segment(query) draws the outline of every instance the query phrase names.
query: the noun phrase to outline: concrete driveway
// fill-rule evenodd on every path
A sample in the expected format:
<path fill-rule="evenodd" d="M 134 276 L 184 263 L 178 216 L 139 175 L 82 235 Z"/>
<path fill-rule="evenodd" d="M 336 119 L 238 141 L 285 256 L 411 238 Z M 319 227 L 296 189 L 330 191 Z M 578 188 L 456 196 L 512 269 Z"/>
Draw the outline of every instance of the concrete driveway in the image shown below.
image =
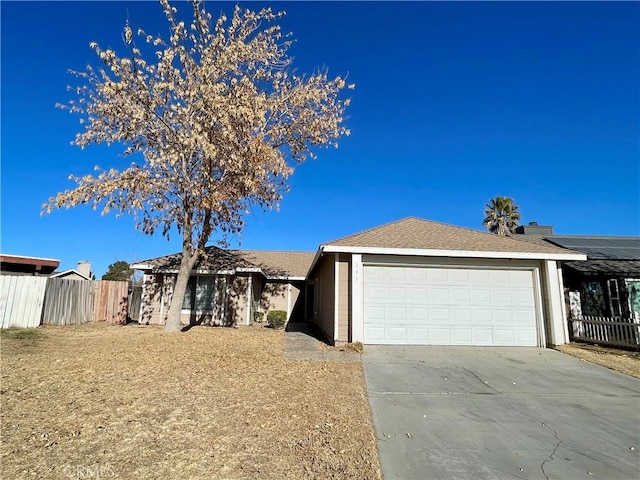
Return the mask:
<path fill-rule="evenodd" d="M 640 380 L 588 363 L 549 349 L 522 348 L 366 346 L 363 361 L 367 386 L 385 479 L 571 479 L 640 479 Z"/>

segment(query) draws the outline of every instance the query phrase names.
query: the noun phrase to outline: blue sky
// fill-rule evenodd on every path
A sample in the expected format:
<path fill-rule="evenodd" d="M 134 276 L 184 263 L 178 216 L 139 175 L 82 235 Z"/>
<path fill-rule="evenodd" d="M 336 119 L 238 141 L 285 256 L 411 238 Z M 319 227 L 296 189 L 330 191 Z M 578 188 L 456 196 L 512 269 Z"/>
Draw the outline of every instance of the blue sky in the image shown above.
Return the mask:
<path fill-rule="evenodd" d="M 317 159 L 298 166 L 279 211 L 249 214 L 245 233 L 232 246 L 250 249 L 315 250 L 321 243 L 410 215 L 481 230 L 484 204 L 497 194 L 514 197 L 524 220 L 553 225 L 557 234 L 640 235 L 640 4 L 636 2 L 378 2 L 270 3 L 288 14 L 280 24 L 297 39 L 291 50 L 300 73 L 327 66 L 331 75 L 347 75 L 356 84 L 348 121 L 353 135 L 342 140 L 339 149 L 319 150 Z M 168 30 L 157 2 L 1 2 L 1 252 L 61 259 L 60 269 L 74 268 L 78 260 L 89 260 L 99 278 L 115 260 L 134 261 L 180 251 L 179 238 L 147 237 L 134 230 L 132 217 L 103 216 L 85 206 L 40 217 L 41 204 L 54 194 L 73 186 L 67 175 L 90 173 L 96 163 L 104 168 L 122 164 L 118 148 L 93 147 L 83 150 L 69 144 L 80 127 L 78 118 L 54 107 L 71 98 L 65 87 L 75 82 L 66 70 L 98 64 L 88 42 L 119 48 L 126 15 L 133 27 L 162 33 Z M 207 2 L 215 18 L 220 11 L 230 12 L 233 3 Z M 268 4 L 247 2 L 240 5 L 255 9 Z M 187 16 L 187 4 L 175 4 Z"/>

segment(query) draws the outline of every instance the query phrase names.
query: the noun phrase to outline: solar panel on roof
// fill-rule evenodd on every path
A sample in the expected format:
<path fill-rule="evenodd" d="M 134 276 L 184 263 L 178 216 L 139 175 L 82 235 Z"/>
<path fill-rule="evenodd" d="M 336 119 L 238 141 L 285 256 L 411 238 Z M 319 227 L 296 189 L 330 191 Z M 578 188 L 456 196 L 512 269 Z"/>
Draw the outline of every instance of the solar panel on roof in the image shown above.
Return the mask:
<path fill-rule="evenodd" d="M 612 259 L 640 259 L 640 237 L 615 238 L 601 237 L 571 237 L 553 236 L 546 238 L 551 242 L 562 247 L 573 250 L 580 251 L 587 254 L 589 258 Z"/>

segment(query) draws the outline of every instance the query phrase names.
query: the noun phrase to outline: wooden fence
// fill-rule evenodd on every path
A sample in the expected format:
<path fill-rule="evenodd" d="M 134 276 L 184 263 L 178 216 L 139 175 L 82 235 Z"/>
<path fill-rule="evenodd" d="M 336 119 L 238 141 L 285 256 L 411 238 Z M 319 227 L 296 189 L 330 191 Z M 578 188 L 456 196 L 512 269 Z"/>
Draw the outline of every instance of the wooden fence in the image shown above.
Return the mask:
<path fill-rule="evenodd" d="M 640 323 L 631 318 L 585 316 L 581 316 L 580 318 L 569 318 L 571 339 L 585 342 L 631 348 L 636 348 L 640 350 Z"/>
<path fill-rule="evenodd" d="M 36 327 L 41 324 L 60 325 L 71 325 L 97 321 L 104 321 L 114 324 L 125 324 L 127 319 L 128 305 L 128 283 L 112 281 L 89 281 L 27 276 L 10 276 L 0 275 L 0 319 L 2 328 L 17 327 Z"/>
<path fill-rule="evenodd" d="M 47 281 L 47 277 L 17 276 L 10 276 L 0 275 L 0 328 L 9 328 L 13 327 L 24 328 L 32 328 L 40 325 L 42 311 L 44 300 Z"/>
<path fill-rule="evenodd" d="M 93 294 L 94 300 L 94 310 L 93 321 L 105 321 L 112 324 L 126 324 L 128 308 L 128 294 L 129 284 L 125 281 L 94 281 L 94 290 Z"/>
<path fill-rule="evenodd" d="M 59 325 L 73 325 L 85 323 L 91 321 L 93 314 L 93 298 L 92 291 L 94 282 L 68 279 L 49 279 L 46 290 L 44 307 L 42 315 L 42 324 Z"/>

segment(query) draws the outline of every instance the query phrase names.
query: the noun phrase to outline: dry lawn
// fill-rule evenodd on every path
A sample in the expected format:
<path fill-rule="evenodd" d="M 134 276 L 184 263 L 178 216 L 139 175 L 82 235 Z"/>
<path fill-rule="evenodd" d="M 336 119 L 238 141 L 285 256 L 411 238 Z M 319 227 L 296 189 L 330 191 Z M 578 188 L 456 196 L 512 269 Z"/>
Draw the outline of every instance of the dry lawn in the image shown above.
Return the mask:
<path fill-rule="evenodd" d="M 556 347 L 559 351 L 579 358 L 637 378 L 640 378 L 640 357 L 638 353 L 617 349 L 608 348 L 595 345 L 574 343 Z"/>
<path fill-rule="evenodd" d="M 292 361 L 284 357 L 282 332 L 256 326 L 237 329 L 198 327 L 181 334 L 165 334 L 158 327 L 90 325 L 45 328 L 1 332 L 1 478 L 243 479 L 380 478 L 380 471 L 361 363 L 355 362 Z"/>

